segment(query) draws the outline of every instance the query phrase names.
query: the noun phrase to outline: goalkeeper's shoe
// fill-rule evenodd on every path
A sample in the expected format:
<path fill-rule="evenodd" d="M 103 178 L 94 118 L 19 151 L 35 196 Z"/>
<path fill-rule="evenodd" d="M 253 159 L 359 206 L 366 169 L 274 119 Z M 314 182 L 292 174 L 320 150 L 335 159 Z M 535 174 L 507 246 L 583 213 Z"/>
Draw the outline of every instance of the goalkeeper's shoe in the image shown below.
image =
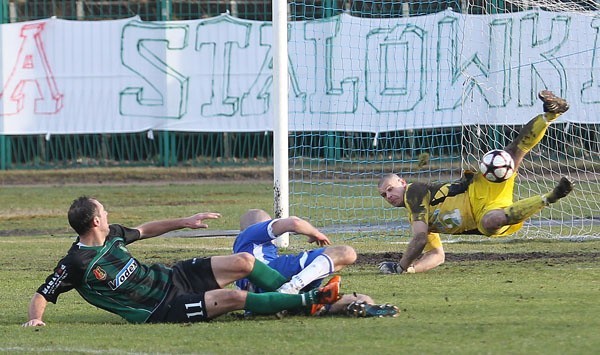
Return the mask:
<path fill-rule="evenodd" d="M 379 263 L 378 267 L 381 274 L 400 274 L 404 272 L 404 270 L 400 267 L 399 263 L 390 261 L 386 261 Z"/>
<path fill-rule="evenodd" d="M 331 304 L 336 302 L 340 299 L 342 295 L 340 292 L 341 278 L 339 275 L 335 275 L 328 281 L 326 285 L 318 289 L 316 293 L 316 300 L 315 304 Z"/>
<path fill-rule="evenodd" d="M 546 90 L 542 90 L 537 96 L 542 100 L 544 112 L 550 113 L 561 114 L 565 112 L 570 108 L 566 100 L 557 96 L 553 92 Z"/>
<path fill-rule="evenodd" d="M 374 304 L 368 304 L 362 301 L 355 301 L 346 306 L 346 311 L 347 315 L 357 317 L 397 317 L 400 311 L 396 306 L 389 304 L 376 305 Z"/>
<path fill-rule="evenodd" d="M 568 177 L 562 177 L 559 182 L 557 186 L 553 190 L 553 191 L 546 195 L 546 201 L 549 203 L 554 203 L 560 199 L 567 196 L 573 189 L 573 185 L 572 181 L 570 181 Z"/>

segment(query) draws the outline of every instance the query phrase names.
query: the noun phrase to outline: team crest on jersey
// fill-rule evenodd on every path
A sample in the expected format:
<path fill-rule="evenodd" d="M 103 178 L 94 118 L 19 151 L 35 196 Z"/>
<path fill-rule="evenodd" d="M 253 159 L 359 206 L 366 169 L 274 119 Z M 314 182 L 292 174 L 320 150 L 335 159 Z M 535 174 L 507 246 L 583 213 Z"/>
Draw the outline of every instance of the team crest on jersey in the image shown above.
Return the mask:
<path fill-rule="evenodd" d="M 97 279 L 101 281 L 105 280 L 107 276 L 107 274 L 100 266 L 96 266 L 92 271 L 94 275 L 96 278 Z"/>

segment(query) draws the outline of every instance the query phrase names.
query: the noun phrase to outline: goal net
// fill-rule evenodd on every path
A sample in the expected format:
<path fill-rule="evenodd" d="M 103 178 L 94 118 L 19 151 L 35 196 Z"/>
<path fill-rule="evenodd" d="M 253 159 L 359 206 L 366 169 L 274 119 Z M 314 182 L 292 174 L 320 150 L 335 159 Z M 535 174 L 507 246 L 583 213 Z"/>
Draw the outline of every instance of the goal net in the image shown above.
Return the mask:
<path fill-rule="evenodd" d="M 536 94 L 547 88 L 570 101 L 571 109 L 550 126 L 543 140 L 525 159 L 519 171 L 514 194 L 515 200 L 549 192 L 564 174 L 575 179 L 576 189 L 572 195 L 531 218 L 516 236 L 523 238 L 594 238 L 600 236 L 600 117 L 596 114 L 600 100 L 600 51 L 596 51 L 600 34 L 600 12 L 596 18 L 596 2 L 588 1 L 462 1 L 304 1 L 288 3 L 289 105 L 289 188 L 290 214 L 306 217 L 329 234 L 341 234 L 345 237 L 364 236 L 409 235 L 405 209 L 391 208 L 377 193 L 377 183 L 382 174 L 395 172 L 410 181 L 449 181 L 459 178 L 463 169 L 476 169 L 478 160 L 487 150 L 507 146 L 523 125 L 543 109 Z"/>

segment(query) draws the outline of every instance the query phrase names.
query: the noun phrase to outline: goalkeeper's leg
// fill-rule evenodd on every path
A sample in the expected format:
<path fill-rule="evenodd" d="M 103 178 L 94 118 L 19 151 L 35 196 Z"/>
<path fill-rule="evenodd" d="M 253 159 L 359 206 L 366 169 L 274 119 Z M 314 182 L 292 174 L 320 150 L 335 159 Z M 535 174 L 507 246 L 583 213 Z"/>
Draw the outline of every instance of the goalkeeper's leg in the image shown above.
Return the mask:
<path fill-rule="evenodd" d="M 513 157 L 515 165 L 515 171 L 518 167 L 527 153 L 541 141 L 549 125 L 559 117 L 562 113 L 566 112 L 569 108 L 567 101 L 554 95 L 551 91 L 544 90 L 538 94 L 543 103 L 544 113 L 536 116 L 523 127 L 515 140 L 504 149 Z"/>
<path fill-rule="evenodd" d="M 552 191 L 542 195 L 534 196 L 517 201 L 503 209 L 494 210 L 487 213 L 483 218 L 482 222 L 485 229 L 491 235 L 507 225 L 512 225 L 520 223 L 524 221 L 540 211 L 546 206 L 556 202 L 560 199 L 567 196 L 573 189 L 573 183 L 566 177 L 562 177 L 558 184 Z"/>

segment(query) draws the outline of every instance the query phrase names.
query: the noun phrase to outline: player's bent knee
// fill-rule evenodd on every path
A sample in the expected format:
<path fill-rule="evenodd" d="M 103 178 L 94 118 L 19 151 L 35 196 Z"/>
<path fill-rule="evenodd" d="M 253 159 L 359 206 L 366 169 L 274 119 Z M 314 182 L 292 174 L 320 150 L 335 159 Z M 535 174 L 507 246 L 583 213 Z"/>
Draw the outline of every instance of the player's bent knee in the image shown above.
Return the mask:
<path fill-rule="evenodd" d="M 441 265 L 444 264 L 445 260 L 445 256 L 443 254 L 440 258 L 439 260 L 438 258 L 438 263 L 436 267 Z"/>
<path fill-rule="evenodd" d="M 255 261 L 255 257 L 249 253 L 245 252 L 241 252 L 233 255 L 234 259 L 232 263 L 235 269 L 248 274 L 253 270 L 254 265 Z"/>
<path fill-rule="evenodd" d="M 438 254 L 438 260 L 437 258 L 438 263 L 438 266 L 444 263 L 445 261 L 445 253 L 442 249 L 441 253 Z"/>
<path fill-rule="evenodd" d="M 352 264 L 356 261 L 357 257 L 357 254 L 353 247 L 348 246 L 344 246 L 343 245 L 346 264 Z"/>
<path fill-rule="evenodd" d="M 487 213 L 483 216 L 481 225 L 484 230 L 482 231 L 486 236 L 490 236 L 496 234 L 501 228 L 505 227 L 508 220 L 507 219 L 506 215 L 503 210 L 499 209 L 500 210 L 494 210 Z"/>
<path fill-rule="evenodd" d="M 324 253 L 331 258 L 336 265 L 348 265 L 353 264 L 357 258 L 357 254 L 353 247 L 347 246 L 335 246 L 333 247 L 328 247 Z"/>

